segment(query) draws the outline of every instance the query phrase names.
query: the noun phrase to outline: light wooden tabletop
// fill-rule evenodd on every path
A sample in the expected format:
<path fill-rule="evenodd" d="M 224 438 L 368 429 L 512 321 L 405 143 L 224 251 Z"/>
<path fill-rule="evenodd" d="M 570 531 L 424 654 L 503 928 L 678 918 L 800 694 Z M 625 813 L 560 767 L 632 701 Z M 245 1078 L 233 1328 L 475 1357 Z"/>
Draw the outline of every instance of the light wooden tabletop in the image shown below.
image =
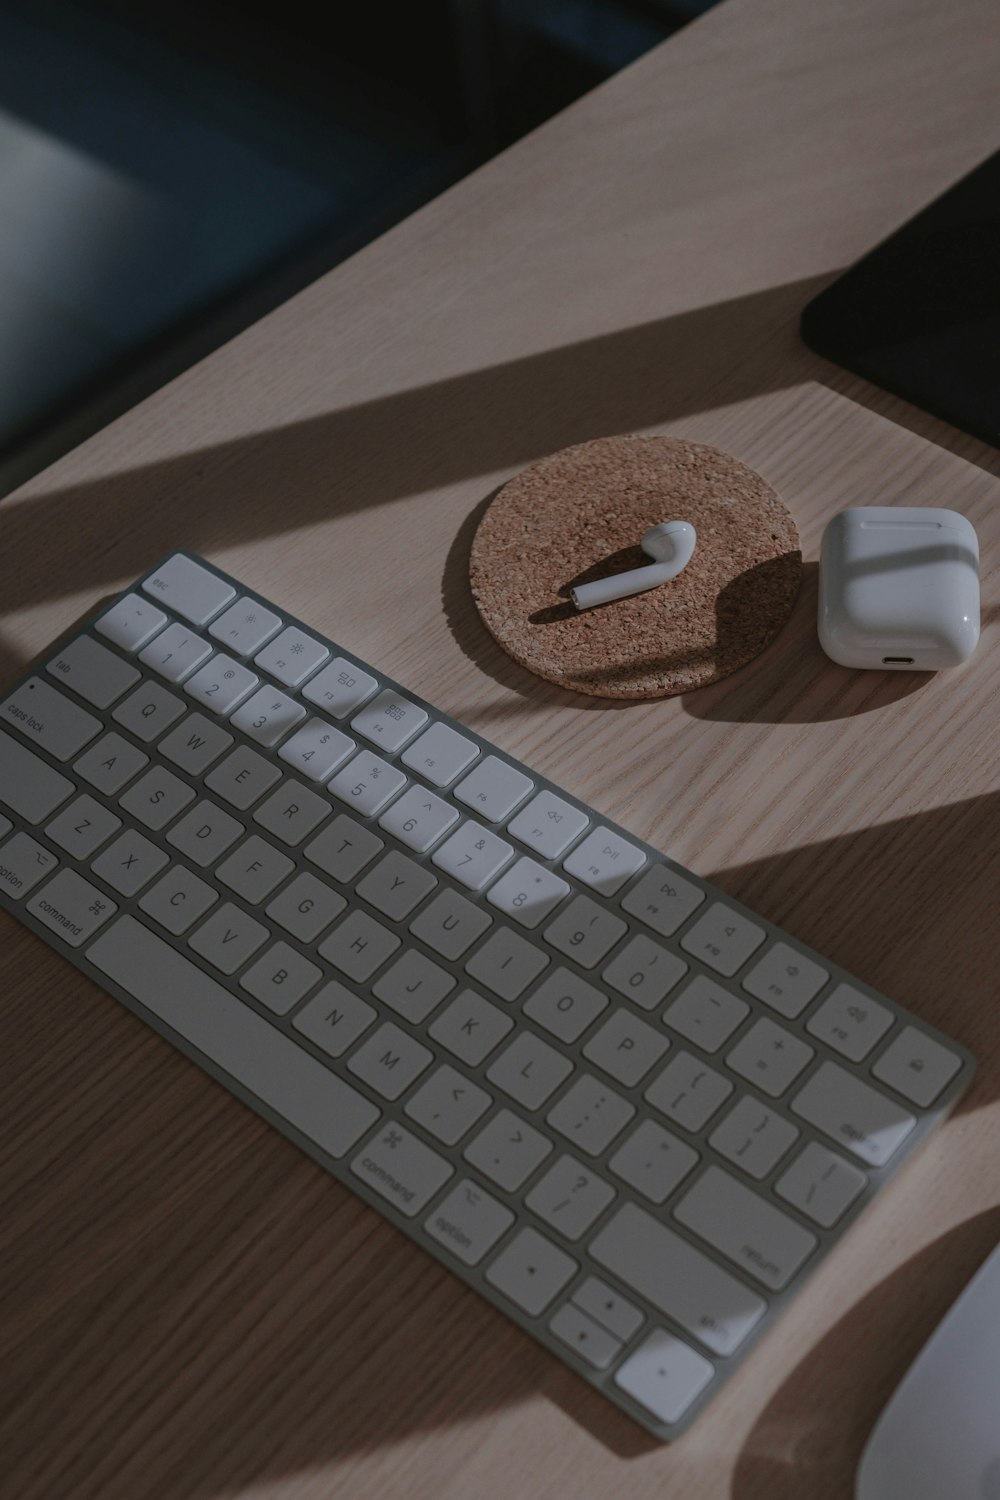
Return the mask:
<path fill-rule="evenodd" d="M 661 1447 L 12 920 L 2 920 L 2 1275 L 0 1492 L 20 1500 L 316 1500 L 325 1496 L 577 1500 L 848 1500 L 858 1453 L 877 1412 L 941 1314 L 1000 1235 L 1000 1019 L 995 956 L 1000 880 L 998 453 L 827 365 L 797 341 L 798 311 L 817 289 L 998 145 L 996 0 L 729 0 L 37 477 L 1 505 L 4 681 L 79 614 L 179 543 L 203 553 L 969 1045 L 982 1067 L 961 1109 L 854 1230 L 702 1419 L 675 1446 Z M 676 700 L 624 706 L 579 699 L 528 677 L 493 646 L 473 611 L 464 572 L 469 541 L 486 496 L 530 459 L 597 434 L 663 431 L 715 444 L 759 470 L 791 506 L 803 536 L 808 578 L 792 620 L 766 656 L 728 681 Z M 837 508 L 862 502 L 951 505 L 974 521 L 983 548 L 984 639 L 968 667 L 934 677 L 851 673 L 824 660 L 815 639 L 815 562 L 822 525 Z"/>

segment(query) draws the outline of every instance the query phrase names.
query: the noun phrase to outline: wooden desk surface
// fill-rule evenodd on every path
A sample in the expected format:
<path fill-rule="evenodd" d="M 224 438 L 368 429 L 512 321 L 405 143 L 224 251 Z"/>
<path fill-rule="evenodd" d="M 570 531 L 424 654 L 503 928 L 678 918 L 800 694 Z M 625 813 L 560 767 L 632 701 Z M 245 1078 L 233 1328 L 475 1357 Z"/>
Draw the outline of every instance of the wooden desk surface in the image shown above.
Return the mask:
<path fill-rule="evenodd" d="M 675 1445 L 663 1449 L 11 920 L 2 922 L 3 1203 L 0 1491 L 19 1500 L 315 1500 L 329 1496 L 499 1500 L 559 1495 L 606 1500 L 848 1500 L 856 1458 L 875 1415 L 935 1322 L 1000 1235 L 1000 1018 L 994 960 L 1000 881 L 998 454 L 828 366 L 797 342 L 797 313 L 814 291 L 998 144 L 996 0 L 730 0 L 49 469 L 1 506 L 4 679 L 101 595 L 123 585 L 177 542 L 201 551 L 967 1043 L 982 1061 L 977 1084 L 957 1115 L 853 1232 L 709 1412 Z M 760 470 L 792 506 L 812 567 L 793 620 L 763 660 L 716 687 L 672 701 L 622 707 L 565 696 L 508 663 L 479 627 L 465 584 L 465 550 L 484 499 L 525 461 L 590 435 L 642 429 L 716 443 Z M 824 660 L 814 639 L 815 561 L 822 524 L 843 505 L 886 502 L 953 505 L 977 525 L 984 558 L 985 638 L 968 668 L 930 678 L 849 673 Z"/>

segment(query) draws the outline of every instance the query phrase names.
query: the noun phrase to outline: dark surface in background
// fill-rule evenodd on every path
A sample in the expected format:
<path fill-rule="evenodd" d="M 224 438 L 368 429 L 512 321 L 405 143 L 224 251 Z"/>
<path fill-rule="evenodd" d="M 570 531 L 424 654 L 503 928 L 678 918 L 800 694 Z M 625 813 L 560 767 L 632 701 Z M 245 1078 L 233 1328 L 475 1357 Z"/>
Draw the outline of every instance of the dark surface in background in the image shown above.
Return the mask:
<path fill-rule="evenodd" d="M 1000 155 L 998 151 L 884 242 L 806 306 L 802 318 L 802 335 L 811 348 L 968 432 L 1000 447 Z"/>
<path fill-rule="evenodd" d="M 175 374 L 710 6 L 712 0 L 414 0 L 318 7 L 272 0 L 130 0 L 0 0 L 0 226 L 0 460 L 0 487 L 8 488 Z"/>

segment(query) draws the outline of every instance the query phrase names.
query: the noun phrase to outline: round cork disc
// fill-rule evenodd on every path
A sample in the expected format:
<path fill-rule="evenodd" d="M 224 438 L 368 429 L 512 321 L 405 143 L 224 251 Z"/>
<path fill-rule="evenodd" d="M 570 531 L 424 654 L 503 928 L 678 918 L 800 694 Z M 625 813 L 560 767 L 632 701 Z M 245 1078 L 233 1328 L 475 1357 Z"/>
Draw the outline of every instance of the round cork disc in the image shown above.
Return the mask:
<path fill-rule="evenodd" d="M 800 588 L 801 556 L 796 525 L 785 505 L 759 475 L 729 455 L 704 445 L 663 437 L 621 436 L 599 439 L 562 450 L 521 471 L 496 494 L 480 522 L 470 550 L 470 583 L 483 621 L 494 638 L 513 659 L 541 677 L 575 691 L 599 697 L 642 699 L 678 694 L 708 684 L 736 671 L 763 651 L 787 620 Z M 649 527 L 670 519 L 688 520 L 697 530 L 693 560 L 677 578 L 645 593 L 580 612 L 570 600 L 570 587 L 649 563 L 639 544 Z"/>

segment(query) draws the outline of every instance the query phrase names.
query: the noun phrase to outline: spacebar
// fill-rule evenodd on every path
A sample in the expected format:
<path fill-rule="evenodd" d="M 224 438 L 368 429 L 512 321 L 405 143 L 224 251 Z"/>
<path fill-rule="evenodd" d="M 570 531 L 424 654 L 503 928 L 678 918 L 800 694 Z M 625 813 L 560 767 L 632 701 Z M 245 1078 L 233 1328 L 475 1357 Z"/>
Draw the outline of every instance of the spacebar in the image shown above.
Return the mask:
<path fill-rule="evenodd" d="M 321 1149 L 336 1158 L 342 1157 L 381 1116 L 377 1107 L 135 919 L 125 915 L 105 931 L 86 951 L 90 962 Z"/>

